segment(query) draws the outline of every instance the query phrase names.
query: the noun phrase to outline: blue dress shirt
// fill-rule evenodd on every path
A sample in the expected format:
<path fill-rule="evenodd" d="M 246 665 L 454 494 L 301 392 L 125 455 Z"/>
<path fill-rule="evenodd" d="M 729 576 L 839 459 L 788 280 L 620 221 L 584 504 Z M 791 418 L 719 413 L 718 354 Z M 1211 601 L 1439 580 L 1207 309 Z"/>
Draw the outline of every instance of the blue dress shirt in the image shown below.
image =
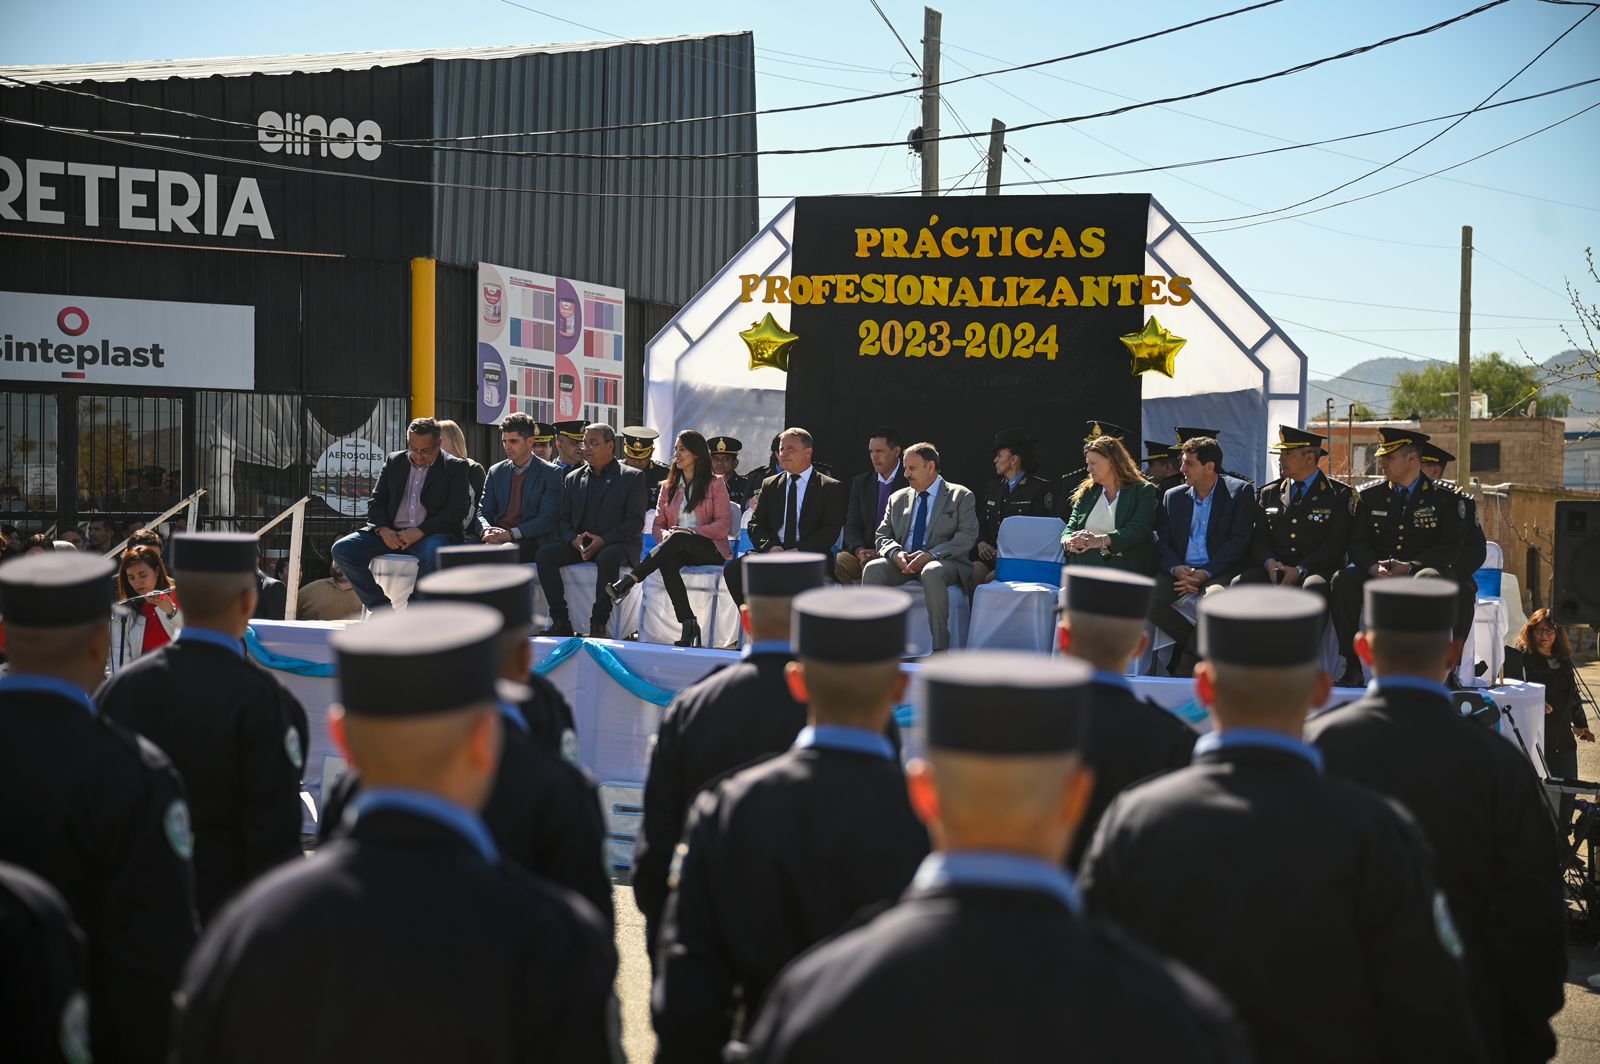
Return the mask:
<path fill-rule="evenodd" d="M 1190 532 L 1185 557 L 1185 562 L 1189 567 L 1207 570 L 1210 564 L 1207 537 L 1213 502 L 1221 488 L 1220 478 L 1203 501 L 1194 497 L 1190 525 Z"/>
<path fill-rule="evenodd" d="M 0 693 L 42 693 L 55 695 L 69 700 L 81 706 L 92 715 L 97 715 L 96 705 L 86 691 L 76 685 L 59 678 L 39 675 L 12 673 L 0 679 Z"/>
<path fill-rule="evenodd" d="M 1082 914 L 1083 903 L 1072 875 L 1059 865 L 1023 855 L 990 851 L 933 852 L 923 860 L 912 881 L 913 888 L 923 890 L 947 886 L 973 886 L 1040 891 L 1056 897 L 1075 914 Z"/>
<path fill-rule="evenodd" d="M 1323 770 L 1324 761 L 1322 753 L 1314 747 L 1283 734 L 1262 729 L 1241 728 L 1205 734 L 1196 742 L 1193 752 L 1194 759 L 1211 752 L 1250 747 L 1267 748 L 1292 754 L 1309 762 L 1320 774 Z"/>
<path fill-rule="evenodd" d="M 433 820 L 462 836 L 490 863 L 498 863 L 498 850 L 487 828 L 477 816 L 465 808 L 435 794 L 407 788 L 376 788 L 359 793 L 352 806 L 357 823 L 362 815 L 378 810 L 394 809 Z"/>
<path fill-rule="evenodd" d="M 187 623 L 180 631 L 176 641 L 180 643 L 201 643 L 220 647 L 229 651 L 237 657 L 243 660 L 244 650 L 242 640 L 236 639 L 224 633 L 209 629 L 197 627 Z"/>
<path fill-rule="evenodd" d="M 838 725 L 812 725 L 800 730 L 791 749 L 803 749 L 818 748 L 865 754 L 893 761 L 894 755 L 893 746 L 884 735 L 853 727 Z"/>

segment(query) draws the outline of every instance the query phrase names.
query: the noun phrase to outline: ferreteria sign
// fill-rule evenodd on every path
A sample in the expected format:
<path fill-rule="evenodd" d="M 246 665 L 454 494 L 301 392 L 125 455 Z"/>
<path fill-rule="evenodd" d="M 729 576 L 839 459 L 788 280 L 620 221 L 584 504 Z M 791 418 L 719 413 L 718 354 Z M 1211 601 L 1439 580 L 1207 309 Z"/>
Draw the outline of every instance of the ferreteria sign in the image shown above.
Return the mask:
<path fill-rule="evenodd" d="M 1140 332 L 1147 312 L 1188 305 L 1194 296 L 1190 278 L 1150 271 L 1145 254 L 1149 196 L 1141 195 L 939 198 L 814 198 L 797 200 L 791 272 L 786 276 L 743 275 L 740 296 L 759 320 L 763 306 L 790 305 L 787 417 L 823 439 L 863 447 L 871 427 L 892 422 L 906 441 L 942 442 L 953 479 L 976 485 L 990 477 L 987 442 L 999 428 L 1021 427 L 1038 441 L 1045 473 L 1058 474 L 1081 467 L 1082 424 L 1096 420 L 1136 427 L 1140 424 L 1140 382 L 1122 337 Z"/>
<path fill-rule="evenodd" d="M 254 307 L 243 306 L 0 292 L 0 382 L 26 381 L 75 384 L 248 390 L 254 387 Z"/>

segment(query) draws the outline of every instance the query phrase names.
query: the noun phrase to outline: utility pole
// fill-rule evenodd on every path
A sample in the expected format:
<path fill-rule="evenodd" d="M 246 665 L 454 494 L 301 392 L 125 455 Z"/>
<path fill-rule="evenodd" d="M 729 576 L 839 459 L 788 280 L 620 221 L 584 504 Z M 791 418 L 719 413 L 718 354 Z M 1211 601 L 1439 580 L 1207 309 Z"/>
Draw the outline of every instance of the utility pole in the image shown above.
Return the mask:
<path fill-rule="evenodd" d="M 929 6 L 925 11 L 923 42 L 923 77 L 924 89 L 922 95 L 922 194 L 926 196 L 939 196 L 939 159 L 940 63 L 942 14 Z"/>
<path fill-rule="evenodd" d="M 993 196 L 1000 194 L 1001 176 L 1003 163 L 1005 124 L 997 118 L 992 120 L 988 155 L 986 195 Z"/>
<path fill-rule="evenodd" d="M 1472 265 L 1472 226 L 1463 226 L 1461 233 L 1461 266 L 1458 364 L 1459 377 L 1457 458 L 1459 485 L 1470 492 L 1471 464 L 1470 456 L 1471 436 L 1471 410 L 1472 392 L 1470 374 L 1471 269 Z"/>
<path fill-rule="evenodd" d="M 1355 466 L 1353 444 L 1354 428 L 1354 411 L 1355 403 L 1351 402 L 1348 407 L 1347 434 L 1347 464 L 1346 475 L 1347 479 L 1353 479 Z"/>

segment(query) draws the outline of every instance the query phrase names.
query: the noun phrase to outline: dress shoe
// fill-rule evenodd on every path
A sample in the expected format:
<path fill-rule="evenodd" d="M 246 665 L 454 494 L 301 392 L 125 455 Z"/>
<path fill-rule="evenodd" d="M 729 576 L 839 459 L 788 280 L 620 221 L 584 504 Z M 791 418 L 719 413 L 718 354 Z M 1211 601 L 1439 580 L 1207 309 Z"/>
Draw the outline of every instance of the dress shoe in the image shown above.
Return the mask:
<path fill-rule="evenodd" d="M 569 620 L 556 620 L 546 629 L 540 632 L 540 636 L 555 637 L 570 637 L 576 634 Z"/>
<path fill-rule="evenodd" d="M 624 574 L 616 581 L 606 586 L 605 590 L 610 599 L 615 603 L 619 602 L 627 596 L 636 583 L 631 574 Z"/>

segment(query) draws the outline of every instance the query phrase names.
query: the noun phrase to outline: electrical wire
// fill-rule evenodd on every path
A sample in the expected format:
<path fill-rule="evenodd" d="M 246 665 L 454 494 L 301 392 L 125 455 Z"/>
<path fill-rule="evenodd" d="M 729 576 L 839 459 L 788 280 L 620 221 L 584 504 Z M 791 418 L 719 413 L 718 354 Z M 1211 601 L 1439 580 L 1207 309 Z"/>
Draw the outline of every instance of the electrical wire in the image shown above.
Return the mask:
<path fill-rule="evenodd" d="M 1499 85 L 1470 110 L 1456 118 L 1446 127 L 1433 133 L 1420 143 L 1391 160 L 1322 192 L 1281 207 L 1257 211 L 1253 214 L 1197 221 L 1195 225 L 1211 225 L 1245 220 L 1290 211 L 1337 193 L 1398 164 L 1439 139 L 1482 110 L 1502 91 L 1534 65 L 1562 40 L 1595 14 L 1595 10 L 1590 10 L 1550 42 L 1513 74 Z"/>
<path fill-rule="evenodd" d="M 1056 118 L 1013 126 L 1010 131 L 1017 132 L 1106 118 L 1164 104 L 1205 97 L 1236 88 L 1266 83 L 1377 50 L 1403 41 L 1430 35 L 1510 1 L 1489 0 L 1475 8 L 1428 26 L 1271 72 L 1177 95 L 1134 103 L 1102 111 Z M 870 142 L 862 143 L 710 153 L 613 154 L 590 152 L 507 151 L 503 154 L 534 158 L 580 159 L 609 161 L 711 160 L 769 156 L 798 156 L 882 148 L 898 142 Z M 681 124 L 691 119 L 671 119 L 648 122 L 562 131 L 540 131 L 539 136 L 556 132 L 596 132 Z M 719 114 L 710 118 L 721 119 L 831 106 L 851 100 L 753 112 Z M 251 123 L 179 111 L 186 116 L 254 129 L 261 128 Z M 971 133 L 943 134 L 928 140 L 947 141 L 971 139 L 985 134 Z M 910 88 L 856 98 L 861 100 L 900 95 L 914 90 Z M 1071 58 L 1059 57 L 1013 68 L 1026 69 Z M 95 95 L 41 82 L 41 87 L 91 96 Z M 1266 0 L 1241 11 L 1254 10 L 1283 0 Z M 1092 54 L 1115 46 L 1106 46 L 1081 52 L 1077 56 Z M 0 80 L 27 85 L 15 78 L 0 74 Z M 973 79 L 969 77 L 942 82 L 946 86 Z M 1177 28 L 1145 35 L 1144 40 L 1173 31 Z M 1227 16 L 1222 15 L 1188 24 L 1184 28 Z M 408 138 L 410 143 L 419 143 L 418 138 Z M 151 106 L 126 102 L 131 106 Z"/>
<path fill-rule="evenodd" d="M 1249 290 L 1258 294 L 1273 295 L 1370 308 L 1409 311 L 1423 313 L 1458 315 L 1459 309 L 1451 310 L 1383 304 L 1330 297 L 1255 288 Z M 1568 319 L 1494 313 L 1483 312 L 1473 308 L 1472 313 L 1474 318 L 1484 317 L 1557 323 L 1563 322 Z"/>

